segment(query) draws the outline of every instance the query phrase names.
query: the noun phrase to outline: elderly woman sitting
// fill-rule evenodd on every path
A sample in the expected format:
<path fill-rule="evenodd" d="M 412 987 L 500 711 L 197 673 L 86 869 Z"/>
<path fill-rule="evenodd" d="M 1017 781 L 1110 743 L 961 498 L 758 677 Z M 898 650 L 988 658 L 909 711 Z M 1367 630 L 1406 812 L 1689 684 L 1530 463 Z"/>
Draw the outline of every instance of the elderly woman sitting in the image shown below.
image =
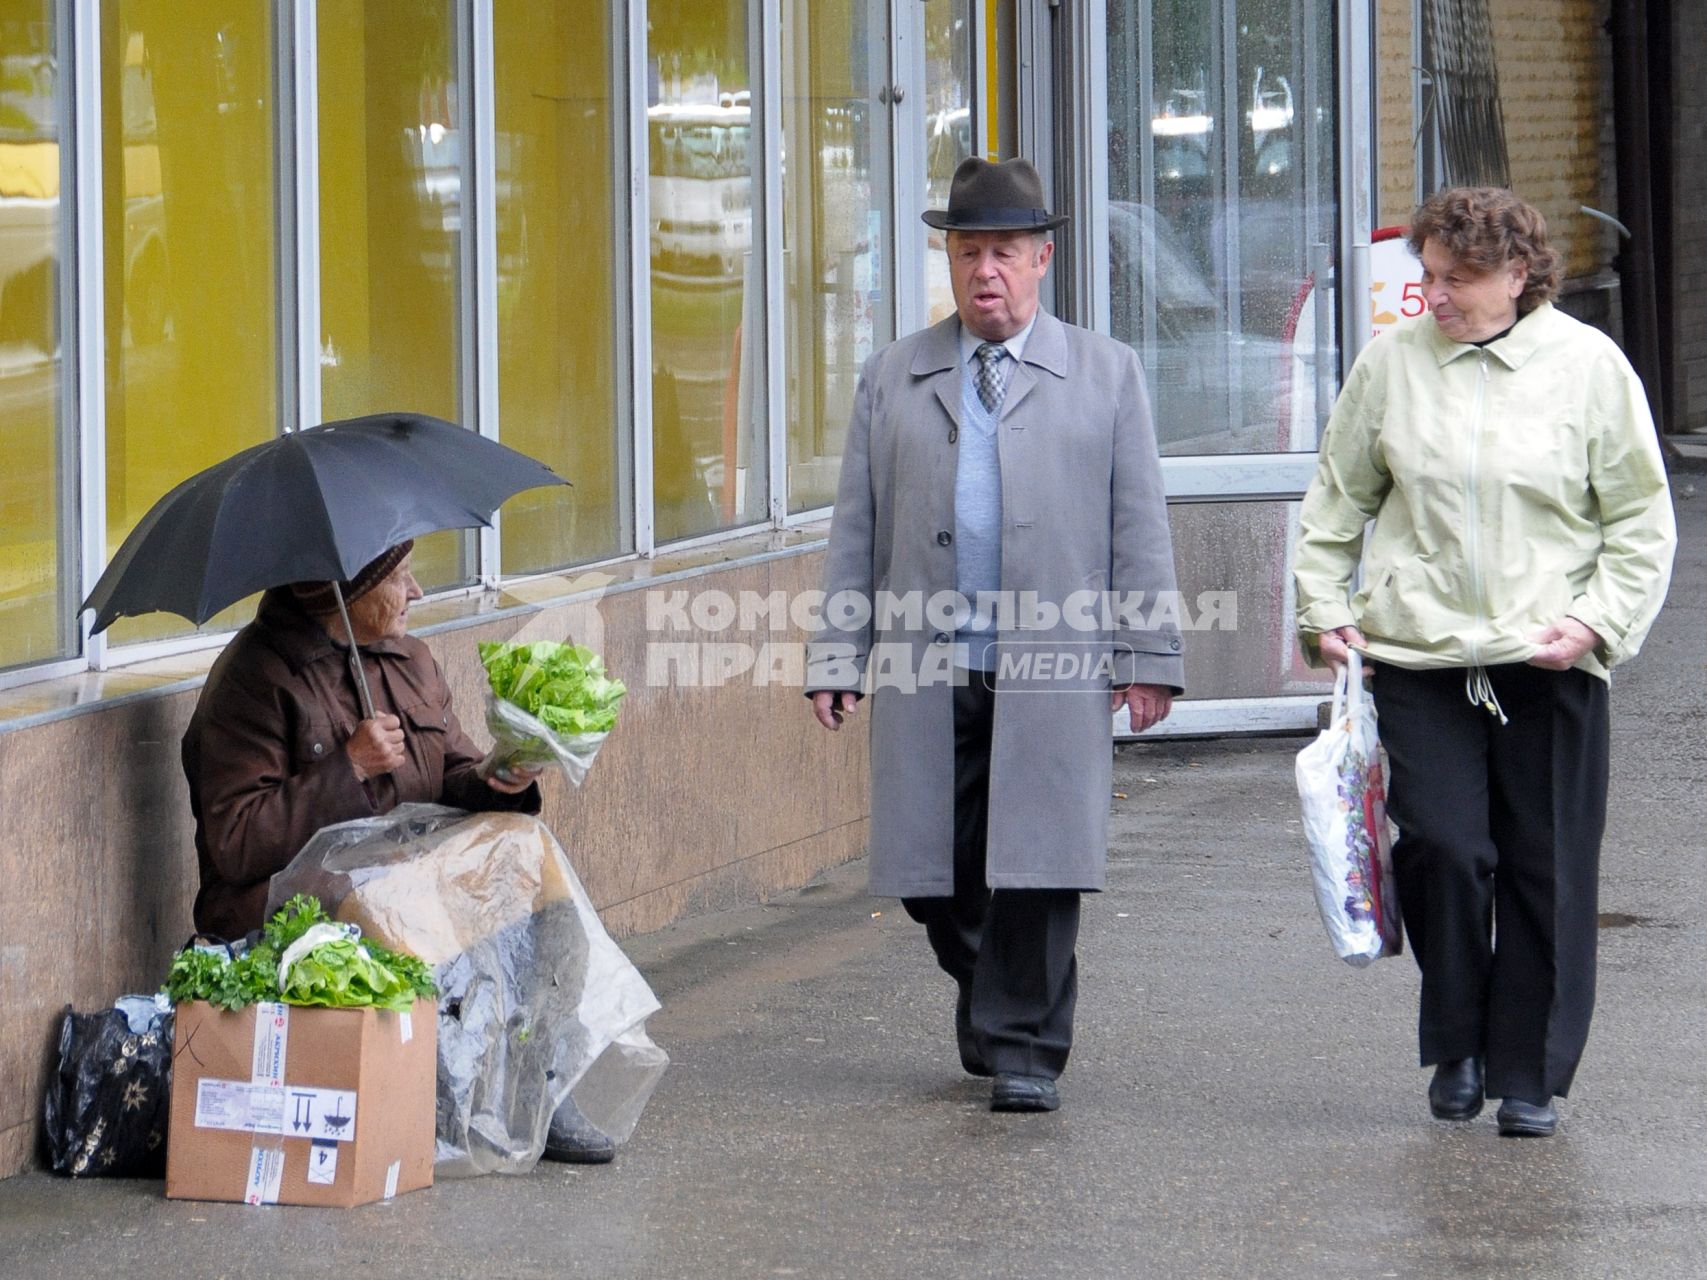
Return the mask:
<path fill-rule="evenodd" d="M 201 880 L 195 907 L 195 926 L 205 933 L 234 939 L 261 925 L 269 880 L 323 826 L 387 812 L 405 802 L 434 802 L 471 811 L 504 810 L 537 813 L 541 805 L 536 775 L 482 778 L 476 771 L 481 758 L 452 711 L 450 690 L 428 647 L 407 633 L 407 608 L 423 594 L 411 571 L 412 540 L 388 549 L 342 586 L 350 624 L 346 629 L 331 582 L 299 583 L 263 594 L 255 620 L 239 633 L 213 667 L 181 746 L 190 791 Z M 601 1164 L 614 1157 L 614 1143 L 583 1119 L 573 1101 L 566 1098 L 551 1121 L 545 1153 L 549 1159 Z M 350 633 L 365 671 L 376 714 L 364 719 L 350 665 Z"/>
<path fill-rule="evenodd" d="M 435 802 L 470 810 L 503 809 L 537 813 L 541 799 L 533 778 L 481 779 L 475 769 L 481 757 L 457 721 L 442 672 L 425 644 L 407 634 L 407 610 L 422 593 L 411 572 L 412 542 L 402 542 L 376 558 L 343 586 L 357 649 L 372 693 L 375 716 L 364 720 L 350 666 L 349 641 L 331 583 L 299 583 L 264 594 L 255 619 L 238 634 L 213 667 L 182 743 L 182 760 L 190 791 L 201 883 L 195 906 L 195 927 L 206 933 L 236 939 L 261 924 L 269 878 L 287 864 L 315 832 L 326 825 L 387 812 L 405 802 Z"/>

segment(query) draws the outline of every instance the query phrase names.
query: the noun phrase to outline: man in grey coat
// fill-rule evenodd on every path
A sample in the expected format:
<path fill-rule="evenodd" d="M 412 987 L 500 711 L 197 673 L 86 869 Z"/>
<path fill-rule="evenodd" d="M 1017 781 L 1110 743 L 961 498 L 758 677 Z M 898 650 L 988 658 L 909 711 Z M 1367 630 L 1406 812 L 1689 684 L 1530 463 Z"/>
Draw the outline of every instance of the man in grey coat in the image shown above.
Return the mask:
<path fill-rule="evenodd" d="M 963 1067 L 991 1078 L 993 1110 L 1053 1111 L 1071 1044 L 1080 893 L 1104 887 L 1112 756 L 1110 710 L 1125 705 L 1138 732 L 1164 719 L 1183 684 L 1180 621 L 1163 487 L 1142 373 L 1130 348 L 1041 312 L 1038 293 L 1054 251 L 1047 232 L 1066 220 L 1045 210 L 1040 178 L 1029 162 L 968 159 L 955 172 L 947 210 L 922 215 L 945 232 L 957 315 L 873 354 L 862 373 L 848 434 L 827 560 L 824 623 L 809 646 L 806 686 L 818 721 L 836 730 L 871 691 L 871 892 L 900 898 L 959 987 L 954 1023 Z"/>

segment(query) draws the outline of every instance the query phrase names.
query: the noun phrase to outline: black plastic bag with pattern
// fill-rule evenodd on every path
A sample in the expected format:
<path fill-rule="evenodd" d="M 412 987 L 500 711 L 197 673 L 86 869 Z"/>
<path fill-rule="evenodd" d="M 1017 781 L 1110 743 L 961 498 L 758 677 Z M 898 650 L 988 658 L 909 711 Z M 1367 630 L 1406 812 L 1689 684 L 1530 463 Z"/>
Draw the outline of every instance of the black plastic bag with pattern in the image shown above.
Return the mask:
<path fill-rule="evenodd" d="M 137 1031 L 125 1011 L 115 1007 L 84 1015 L 66 1008 L 61 1026 L 57 1070 L 49 1080 L 45 1103 L 45 1131 L 50 1167 L 71 1177 L 164 1177 L 171 1088 L 172 1012 L 156 1010 Z"/>

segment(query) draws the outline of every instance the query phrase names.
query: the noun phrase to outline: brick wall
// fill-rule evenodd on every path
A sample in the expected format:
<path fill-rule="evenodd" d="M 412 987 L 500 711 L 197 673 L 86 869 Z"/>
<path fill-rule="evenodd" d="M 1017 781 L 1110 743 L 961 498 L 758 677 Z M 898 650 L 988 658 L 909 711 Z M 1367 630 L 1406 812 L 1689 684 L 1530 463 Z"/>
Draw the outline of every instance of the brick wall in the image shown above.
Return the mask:
<path fill-rule="evenodd" d="M 1488 0 L 1495 41 L 1505 127 L 1514 189 L 1544 212 L 1553 240 L 1565 255 L 1566 276 L 1577 279 L 1592 276 L 1610 266 L 1615 249 L 1610 231 L 1578 210 L 1584 204 L 1607 210 L 1611 179 L 1602 156 L 1611 92 L 1606 21 L 1609 0 Z M 1400 222 L 1410 213 L 1413 176 L 1412 0 L 1377 0 L 1379 221 Z"/>
<path fill-rule="evenodd" d="M 1544 212 L 1554 244 L 1563 251 L 1567 277 L 1590 276 L 1610 264 L 1613 251 L 1610 232 L 1578 210 L 1582 204 L 1601 207 L 1600 143 L 1602 119 L 1610 98 L 1610 83 L 1602 82 L 1607 0 L 1489 0 L 1514 189 Z"/>
<path fill-rule="evenodd" d="M 1407 224 L 1416 204 L 1414 74 L 1412 0 L 1377 0 L 1376 23 L 1377 92 L 1377 206 L 1373 223 L 1376 227 Z"/>
<path fill-rule="evenodd" d="M 1680 51 L 1675 63 L 1673 121 L 1677 151 L 1675 169 L 1673 263 L 1676 293 L 1673 421 L 1667 425 L 1673 430 L 1707 430 L 1707 79 L 1689 52 L 1707 48 L 1707 6 L 1681 0 L 1674 4 L 1673 50 Z"/>

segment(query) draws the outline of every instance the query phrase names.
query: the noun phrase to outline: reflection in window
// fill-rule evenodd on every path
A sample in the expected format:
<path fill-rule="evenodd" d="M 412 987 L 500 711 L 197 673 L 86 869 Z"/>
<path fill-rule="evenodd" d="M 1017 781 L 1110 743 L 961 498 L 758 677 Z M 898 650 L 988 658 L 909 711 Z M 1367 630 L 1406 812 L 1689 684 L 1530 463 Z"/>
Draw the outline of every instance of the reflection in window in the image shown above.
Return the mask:
<path fill-rule="evenodd" d="M 61 586 L 75 583 L 73 548 L 61 534 L 64 484 L 60 462 L 60 356 L 57 324 L 60 229 L 60 125 L 55 105 L 59 74 L 52 0 L 0 0 L 0 436 L 4 441 L 5 468 L 0 497 L 0 668 L 65 656 L 74 651 L 68 603 L 61 599 Z"/>
<path fill-rule="evenodd" d="M 890 134 L 887 108 L 876 95 L 888 65 L 888 0 L 794 0 L 783 7 L 784 259 L 787 329 L 788 502 L 791 512 L 825 506 L 834 501 L 843 444 L 860 370 L 868 355 L 894 338 L 890 204 Z"/>
<path fill-rule="evenodd" d="M 954 169 L 974 153 L 972 98 L 973 92 L 972 0 L 927 0 L 925 8 L 926 40 L 925 156 L 927 208 L 946 208 Z M 945 233 L 932 228 L 928 232 L 926 267 L 928 322 L 935 323 L 953 312 L 954 304 L 947 265 Z"/>
<path fill-rule="evenodd" d="M 752 99 L 756 23 L 750 26 L 746 0 L 656 0 L 648 6 L 647 95 L 655 538 L 662 543 L 764 519 L 768 509 L 767 450 L 762 411 L 763 278 L 754 230 L 758 180 Z"/>
<path fill-rule="evenodd" d="M 100 14 L 105 322 L 107 539 L 109 556 L 156 500 L 189 475 L 275 434 L 277 423 L 273 62 L 270 6 L 263 0 L 103 0 Z M 189 624 L 168 614 L 119 621 L 107 634 L 120 643 L 184 633 Z M 247 601 L 208 621 L 205 630 L 224 630 L 240 624 L 253 609 Z"/>
<path fill-rule="evenodd" d="M 1335 230 L 1332 4 L 1327 0 L 1109 0 L 1109 234 L 1113 333 L 1140 351 L 1150 382 L 1163 452 L 1189 454 L 1314 449 L 1338 372 L 1332 295 L 1317 296 L 1316 281 L 1327 273 Z"/>
<path fill-rule="evenodd" d="M 321 292 L 322 417 L 332 420 L 391 410 L 422 412 L 453 421 L 461 419 L 459 394 L 463 122 L 456 68 L 456 18 L 451 0 L 342 0 L 317 7 Z M 414 557 L 415 574 L 428 590 L 468 580 L 462 533 L 447 532 L 419 540 Z"/>
<path fill-rule="evenodd" d="M 538 572 L 610 556 L 633 548 L 629 421 L 619 420 L 616 315 L 619 268 L 616 232 L 621 163 L 612 138 L 623 116 L 610 76 L 610 6 L 602 0 L 544 7 L 525 0 L 499 0 L 495 7 L 500 431 L 503 441 L 553 466 L 574 485 L 523 492 L 505 504 L 502 521 L 503 572 L 510 574 Z"/>

